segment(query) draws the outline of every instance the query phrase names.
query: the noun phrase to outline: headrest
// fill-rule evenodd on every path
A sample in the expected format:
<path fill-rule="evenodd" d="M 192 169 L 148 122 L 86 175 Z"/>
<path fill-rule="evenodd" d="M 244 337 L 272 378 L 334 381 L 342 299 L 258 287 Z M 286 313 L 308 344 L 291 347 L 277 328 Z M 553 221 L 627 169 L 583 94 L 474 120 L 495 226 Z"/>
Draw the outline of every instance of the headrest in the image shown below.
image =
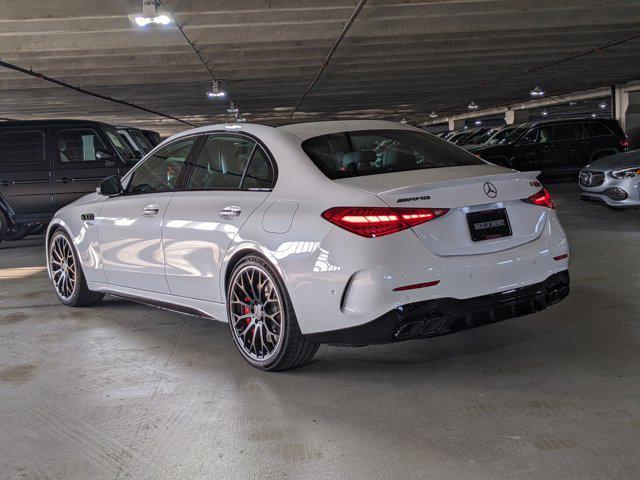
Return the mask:
<path fill-rule="evenodd" d="M 375 151 L 354 151 L 345 154 L 342 159 L 343 167 L 347 169 L 352 168 L 358 168 L 358 164 L 370 164 L 375 162 L 377 158 Z"/>

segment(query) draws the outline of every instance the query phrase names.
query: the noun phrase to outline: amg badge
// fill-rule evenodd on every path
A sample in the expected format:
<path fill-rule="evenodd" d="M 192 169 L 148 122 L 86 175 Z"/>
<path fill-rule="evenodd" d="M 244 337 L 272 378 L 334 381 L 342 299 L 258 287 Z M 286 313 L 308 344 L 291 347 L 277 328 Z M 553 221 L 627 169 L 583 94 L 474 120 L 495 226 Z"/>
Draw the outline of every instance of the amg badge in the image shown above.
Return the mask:
<path fill-rule="evenodd" d="M 428 195 L 424 195 L 426 196 L 411 197 L 403 198 L 397 200 L 397 203 L 411 202 L 416 201 L 430 200 L 432 198 Z"/>

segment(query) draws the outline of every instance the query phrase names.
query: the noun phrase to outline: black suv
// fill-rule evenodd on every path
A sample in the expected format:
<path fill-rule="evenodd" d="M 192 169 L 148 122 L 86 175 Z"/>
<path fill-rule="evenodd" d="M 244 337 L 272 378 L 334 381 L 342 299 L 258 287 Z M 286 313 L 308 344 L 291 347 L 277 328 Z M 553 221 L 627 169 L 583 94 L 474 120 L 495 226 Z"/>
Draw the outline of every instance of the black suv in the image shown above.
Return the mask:
<path fill-rule="evenodd" d="M 97 122 L 77 120 L 54 120 L 50 121 L 13 121 L 0 123 L 0 242 L 5 238 L 14 238 L 36 225 L 48 222 L 57 210 L 86 194 L 94 191 L 102 179 L 117 174 L 123 174 L 136 163 L 136 157 L 123 141 L 113 126 Z"/>
<path fill-rule="evenodd" d="M 617 122 L 610 119 L 577 118 L 575 119 L 549 120 L 522 124 L 509 135 L 504 143 L 492 146 L 481 146 L 471 150 L 474 154 L 492 163 L 522 171 L 532 171 L 539 170 L 547 175 L 576 174 L 588 163 L 599 158 L 629 149 L 629 141 Z"/>

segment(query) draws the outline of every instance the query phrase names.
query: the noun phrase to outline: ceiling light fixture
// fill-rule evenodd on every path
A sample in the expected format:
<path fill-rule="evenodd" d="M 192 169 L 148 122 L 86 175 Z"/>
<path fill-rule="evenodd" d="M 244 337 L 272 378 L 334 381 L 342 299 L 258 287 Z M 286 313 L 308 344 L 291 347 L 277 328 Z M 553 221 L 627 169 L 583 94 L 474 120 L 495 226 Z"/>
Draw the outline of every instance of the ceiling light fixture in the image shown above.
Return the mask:
<path fill-rule="evenodd" d="M 607 104 L 606 101 L 603 100 L 599 105 L 600 109 L 602 109 L 603 110 L 607 108 Z"/>
<path fill-rule="evenodd" d="M 246 123 L 246 119 L 242 114 L 238 114 L 236 117 L 236 122 L 239 123 Z"/>
<path fill-rule="evenodd" d="M 545 93 L 541 86 L 538 84 L 536 84 L 534 88 L 530 91 L 530 96 L 535 97 L 540 97 L 544 96 L 544 92 Z"/>
<path fill-rule="evenodd" d="M 579 103 L 576 101 L 570 101 L 569 104 L 571 106 L 575 106 Z"/>
<path fill-rule="evenodd" d="M 436 110 L 432 110 L 430 114 L 429 113 L 429 117 L 433 119 L 438 117 L 438 114 L 434 111 Z"/>
<path fill-rule="evenodd" d="M 408 123 L 406 119 L 404 117 L 402 118 L 400 123 L 402 124 L 406 124 Z"/>
<path fill-rule="evenodd" d="M 472 100 L 468 105 L 467 108 L 471 110 L 476 110 L 480 107 L 479 106 L 476 102 Z"/>
<path fill-rule="evenodd" d="M 218 81 L 213 81 L 212 86 L 212 90 L 206 93 L 209 98 L 222 98 L 226 96 L 226 92 L 222 89 L 220 87 L 220 82 Z"/>
<path fill-rule="evenodd" d="M 476 120 L 475 123 L 475 125 L 481 125 L 482 123 L 482 121 L 480 120 Z"/>
<path fill-rule="evenodd" d="M 142 28 L 151 24 L 162 25 L 168 25 L 174 21 L 170 15 L 164 12 L 157 12 L 157 4 L 156 0 L 143 0 L 142 14 L 133 14 L 129 16 L 130 19 L 133 23 Z"/>
<path fill-rule="evenodd" d="M 549 113 L 545 110 L 544 109 L 541 113 L 542 116 L 547 116 L 548 114 Z"/>
<path fill-rule="evenodd" d="M 596 118 L 597 116 L 597 114 L 596 113 L 592 113 L 591 116 L 592 118 Z"/>

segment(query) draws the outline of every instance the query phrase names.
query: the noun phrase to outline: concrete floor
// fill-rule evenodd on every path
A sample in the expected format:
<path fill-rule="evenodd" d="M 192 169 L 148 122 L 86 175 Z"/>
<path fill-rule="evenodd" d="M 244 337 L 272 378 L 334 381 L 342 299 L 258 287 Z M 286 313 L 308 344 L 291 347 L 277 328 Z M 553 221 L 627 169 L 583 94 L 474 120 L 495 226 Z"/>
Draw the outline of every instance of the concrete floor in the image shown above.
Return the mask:
<path fill-rule="evenodd" d="M 552 186 L 571 243 L 572 293 L 563 303 L 538 314 L 436 339 L 356 349 L 322 347 L 313 365 L 283 374 L 261 373 L 245 365 L 235 350 L 225 325 L 113 299 L 94 309 L 67 309 L 56 301 L 45 274 L 41 237 L 7 244 L 0 248 L 0 479 L 73 479 L 352 478 L 507 479 L 542 478 L 638 478 L 640 467 L 640 258 L 640 211 L 617 212 L 577 201 L 575 184 Z"/>

